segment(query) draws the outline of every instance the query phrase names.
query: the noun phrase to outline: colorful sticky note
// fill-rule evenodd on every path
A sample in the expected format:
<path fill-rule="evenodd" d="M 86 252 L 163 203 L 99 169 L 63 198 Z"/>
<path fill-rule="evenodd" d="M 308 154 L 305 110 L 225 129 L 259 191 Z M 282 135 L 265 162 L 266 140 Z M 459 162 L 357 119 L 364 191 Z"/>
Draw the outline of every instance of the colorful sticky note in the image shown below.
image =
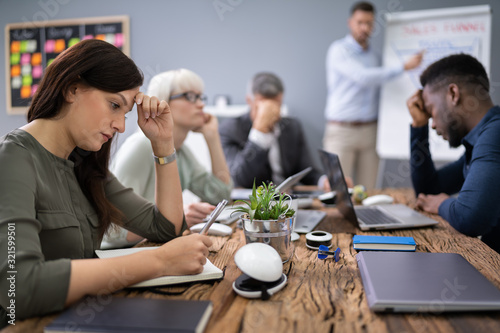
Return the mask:
<path fill-rule="evenodd" d="M 36 51 L 37 47 L 37 41 L 35 40 L 27 40 L 26 51 L 27 52 L 32 53 Z"/>
<path fill-rule="evenodd" d="M 29 53 L 24 53 L 22 54 L 21 55 L 21 59 L 20 61 L 21 65 L 29 64 L 31 60 L 31 54 Z"/>
<path fill-rule="evenodd" d="M 45 44 L 45 52 L 48 53 L 54 53 L 55 44 L 55 40 L 47 40 Z"/>
<path fill-rule="evenodd" d="M 38 90 L 38 85 L 36 84 L 32 86 L 31 93 L 31 97 L 33 97 L 36 92 L 37 88 Z"/>
<path fill-rule="evenodd" d="M 11 44 L 11 51 L 9 52 L 14 53 L 19 53 L 20 51 L 20 41 L 12 41 Z"/>
<path fill-rule="evenodd" d="M 57 39 L 55 43 L 55 47 L 54 51 L 55 53 L 59 53 L 63 51 L 66 47 L 66 44 L 64 39 Z"/>
<path fill-rule="evenodd" d="M 21 75 L 24 76 L 31 75 L 31 65 L 27 64 L 26 65 L 22 65 L 21 68 Z"/>
<path fill-rule="evenodd" d="M 124 42 L 123 34 L 121 33 L 116 33 L 115 36 L 115 41 L 114 45 L 119 48 L 121 48 L 123 46 Z"/>
<path fill-rule="evenodd" d="M 106 34 L 105 37 L 105 41 L 109 43 L 114 45 L 115 43 L 115 35 L 113 34 Z"/>
<path fill-rule="evenodd" d="M 15 76 L 17 77 L 13 77 L 11 81 L 11 88 L 14 89 L 19 89 L 21 87 L 22 83 L 21 77 L 19 76 Z"/>
<path fill-rule="evenodd" d="M 21 68 L 20 65 L 15 65 L 11 67 L 11 77 L 13 77 L 20 76 L 21 72 Z"/>
<path fill-rule="evenodd" d="M 106 35 L 102 34 L 98 34 L 100 35 L 96 35 L 95 38 L 96 39 L 105 41 L 106 37 Z"/>
<path fill-rule="evenodd" d="M 22 42 L 21 40 L 20 48 L 20 52 L 22 53 L 26 53 L 28 48 L 28 42 L 27 40 L 23 40 Z"/>
<path fill-rule="evenodd" d="M 93 35 L 86 35 L 81 39 L 84 40 L 93 39 L 94 38 Z"/>
<path fill-rule="evenodd" d="M 36 65 L 38 66 L 34 66 L 32 70 L 32 75 L 34 79 L 38 79 L 42 76 L 43 70 L 41 65 Z"/>
<path fill-rule="evenodd" d="M 42 61 L 42 56 L 40 52 L 32 54 L 31 61 L 31 63 L 33 66 L 40 65 Z"/>
<path fill-rule="evenodd" d="M 31 75 L 25 75 L 27 76 L 22 76 L 22 82 L 23 86 L 31 86 L 31 85 L 33 81 Z"/>
<path fill-rule="evenodd" d="M 11 53 L 10 61 L 11 65 L 16 65 L 20 63 L 20 57 L 21 59 L 20 53 L 13 53 L 12 55 Z"/>
<path fill-rule="evenodd" d="M 29 85 L 25 85 L 23 86 L 22 86 L 20 94 L 21 96 L 21 98 L 25 98 L 25 99 L 30 97 L 31 95 L 31 86 Z"/>
<path fill-rule="evenodd" d="M 70 47 L 78 43 L 81 40 L 78 38 L 71 38 L 68 43 L 68 47 Z"/>
<path fill-rule="evenodd" d="M 49 66 L 55 59 L 56 58 L 52 58 L 47 61 L 47 66 Z"/>

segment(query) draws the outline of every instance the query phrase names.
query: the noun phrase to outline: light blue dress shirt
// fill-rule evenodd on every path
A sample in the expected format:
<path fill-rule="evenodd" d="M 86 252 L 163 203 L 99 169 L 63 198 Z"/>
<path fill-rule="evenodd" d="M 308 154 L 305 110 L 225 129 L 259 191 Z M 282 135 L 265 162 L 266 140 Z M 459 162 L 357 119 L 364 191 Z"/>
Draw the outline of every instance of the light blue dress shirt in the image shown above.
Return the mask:
<path fill-rule="evenodd" d="M 383 83 L 400 74 L 404 71 L 404 67 L 401 63 L 390 67 L 380 67 L 378 56 L 369 46 L 365 51 L 350 34 L 344 38 L 333 42 L 329 48 L 326 60 L 328 94 L 325 112 L 325 120 L 346 122 L 361 121 L 372 121 L 377 119 L 378 115 L 379 89 Z"/>

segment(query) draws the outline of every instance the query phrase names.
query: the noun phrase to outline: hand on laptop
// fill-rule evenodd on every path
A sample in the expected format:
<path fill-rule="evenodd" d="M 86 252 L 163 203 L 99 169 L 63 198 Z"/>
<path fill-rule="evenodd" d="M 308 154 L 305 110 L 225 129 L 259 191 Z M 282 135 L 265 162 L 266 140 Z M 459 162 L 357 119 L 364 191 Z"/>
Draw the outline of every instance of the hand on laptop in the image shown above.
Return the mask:
<path fill-rule="evenodd" d="M 427 212 L 435 214 L 438 214 L 438 209 L 442 202 L 449 198 L 449 195 L 442 193 L 435 195 L 428 195 L 420 193 L 418 196 L 416 204 L 417 207 Z"/>

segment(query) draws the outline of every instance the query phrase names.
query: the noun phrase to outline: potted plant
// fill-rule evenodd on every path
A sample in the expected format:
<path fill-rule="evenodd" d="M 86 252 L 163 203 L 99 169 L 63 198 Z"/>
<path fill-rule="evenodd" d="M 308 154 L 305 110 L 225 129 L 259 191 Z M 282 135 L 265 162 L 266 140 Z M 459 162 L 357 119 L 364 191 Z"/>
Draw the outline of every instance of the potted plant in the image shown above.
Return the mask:
<path fill-rule="evenodd" d="M 256 189 L 255 180 L 248 200 L 238 200 L 234 203 L 243 203 L 235 208 L 234 211 L 244 213 L 241 217 L 246 240 L 246 243 L 260 242 L 268 244 L 275 248 L 284 262 L 288 261 L 293 253 L 293 247 L 291 243 L 291 235 L 293 228 L 295 217 L 295 211 L 292 207 L 292 199 L 289 194 L 279 192 L 273 183 L 263 184 Z"/>

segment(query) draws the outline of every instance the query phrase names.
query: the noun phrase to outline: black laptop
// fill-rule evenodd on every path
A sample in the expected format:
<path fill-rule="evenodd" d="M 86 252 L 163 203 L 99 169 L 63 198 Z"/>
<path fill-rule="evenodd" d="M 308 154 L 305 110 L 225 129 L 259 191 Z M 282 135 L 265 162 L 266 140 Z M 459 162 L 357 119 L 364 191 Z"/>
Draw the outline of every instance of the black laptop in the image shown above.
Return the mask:
<path fill-rule="evenodd" d="M 406 205 L 398 204 L 389 204 L 373 206 L 358 206 L 354 207 L 345 180 L 338 156 L 338 155 L 319 149 L 320 158 L 329 181 L 330 185 L 336 196 L 335 201 L 337 207 L 344 217 L 361 230 L 376 230 L 391 229 L 410 228 L 436 225 L 438 222 L 417 212 Z"/>

